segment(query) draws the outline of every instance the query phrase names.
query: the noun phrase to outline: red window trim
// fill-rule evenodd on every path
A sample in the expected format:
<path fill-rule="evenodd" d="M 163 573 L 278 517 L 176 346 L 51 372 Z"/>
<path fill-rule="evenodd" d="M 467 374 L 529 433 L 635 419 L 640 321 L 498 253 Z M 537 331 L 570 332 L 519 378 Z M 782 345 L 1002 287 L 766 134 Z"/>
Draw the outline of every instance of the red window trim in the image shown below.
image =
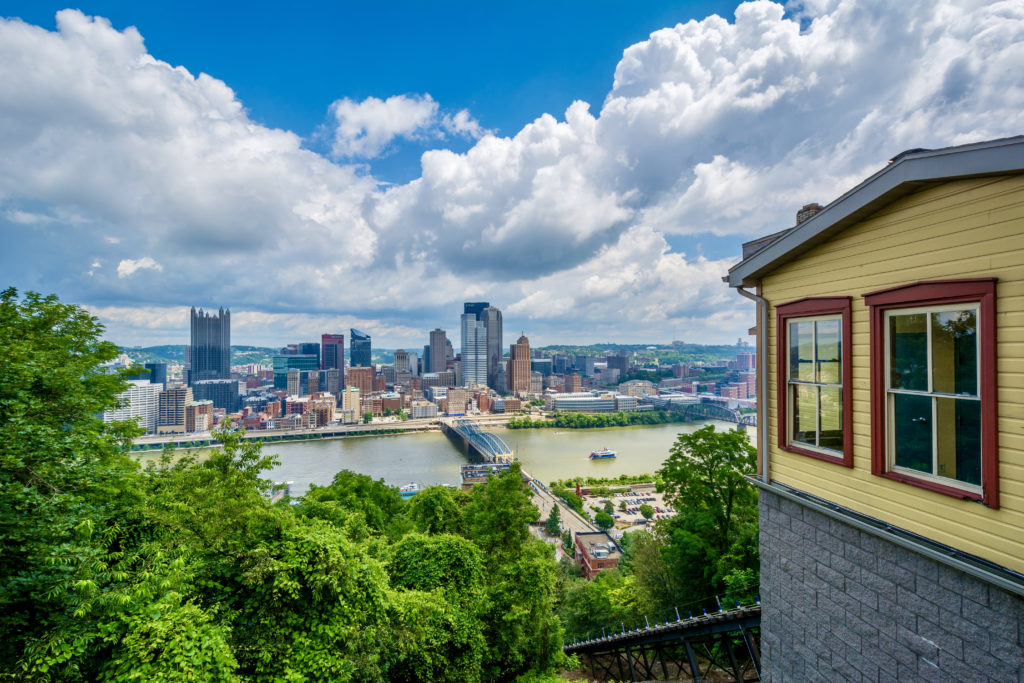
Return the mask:
<path fill-rule="evenodd" d="M 978 501 L 993 509 L 999 508 L 996 342 L 996 278 L 973 278 L 917 282 L 864 294 L 865 303 L 870 309 L 870 354 L 871 446 L 872 474 L 954 497 Z M 889 310 L 969 302 L 979 304 L 981 429 L 982 433 L 982 494 L 976 493 L 888 470 L 887 455 L 885 355 L 885 312 Z"/>
<path fill-rule="evenodd" d="M 777 388 L 776 392 L 778 428 L 778 447 L 782 450 L 853 468 L 852 357 L 851 297 L 814 297 L 799 300 L 776 306 Z M 842 335 L 841 345 L 842 361 L 843 445 L 843 455 L 833 456 L 789 443 L 787 415 L 788 397 L 787 357 L 788 345 L 787 335 L 789 319 L 840 314 Z"/>

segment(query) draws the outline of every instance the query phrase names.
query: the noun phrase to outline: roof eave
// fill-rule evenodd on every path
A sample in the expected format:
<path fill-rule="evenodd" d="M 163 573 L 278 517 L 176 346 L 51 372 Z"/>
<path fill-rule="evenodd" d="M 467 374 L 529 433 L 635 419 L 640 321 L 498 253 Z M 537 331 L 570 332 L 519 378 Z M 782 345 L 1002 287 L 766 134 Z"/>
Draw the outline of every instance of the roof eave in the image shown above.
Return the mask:
<path fill-rule="evenodd" d="M 898 199 L 931 184 L 957 179 L 1024 172 L 1024 135 L 997 140 L 902 155 L 783 236 L 730 269 L 726 280 L 730 287 L 754 286 L 761 277 L 779 266 L 827 240 L 850 225 L 863 219 Z"/>

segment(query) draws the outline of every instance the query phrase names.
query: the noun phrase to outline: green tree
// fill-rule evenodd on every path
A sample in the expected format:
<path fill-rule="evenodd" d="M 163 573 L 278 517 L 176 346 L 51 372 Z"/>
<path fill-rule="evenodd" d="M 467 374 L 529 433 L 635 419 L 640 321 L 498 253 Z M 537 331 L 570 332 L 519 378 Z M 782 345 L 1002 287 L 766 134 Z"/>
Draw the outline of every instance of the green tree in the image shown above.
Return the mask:
<path fill-rule="evenodd" d="M 752 592 L 757 587 L 750 571 L 758 568 L 757 543 L 757 490 L 744 478 L 744 474 L 754 470 L 756 453 L 745 434 L 732 430 L 720 432 L 710 425 L 689 434 L 680 434 L 659 474 L 666 500 L 681 513 L 668 523 L 669 540 L 663 553 L 681 593 L 677 599 L 683 601 L 723 592 L 730 583 L 735 586 L 744 583 Z"/>
<path fill-rule="evenodd" d="M 470 501 L 464 509 L 468 535 L 487 553 L 517 552 L 529 537 L 528 524 L 538 518 L 539 512 L 532 502 L 528 487 L 523 481 L 519 462 L 514 462 L 508 471 L 492 476 L 486 483 L 473 488 Z"/>
<path fill-rule="evenodd" d="M 619 510 L 624 512 L 627 508 L 625 501 L 624 500 L 619 502 Z"/>
<path fill-rule="evenodd" d="M 565 553 L 571 557 L 575 558 L 575 549 L 571 532 L 568 528 L 563 533 L 561 538 L 562 542 L 562 548 Z"/>
<path fill-rule="evenodd" d="M 639 512 L 645 519 L 649 520 L 653 517 L 655 513 L 654 509 L 651 505 L 647 504 L 642 504 L 639 508 Z"/>
<path fill-rule="evenodd" d="M 606 501 L 603 508 L 605 512 L 609 514 L 613 514 L 614 510 L 614 507 L 611 501 Z"/>
<path fill-rule="evenodd" d="M 372 412 L 363 413 L 362 420 L 364 424 L 368 424 L 372 422 L 373 418 L 373 416 Z"/>
<path fill-rule="evenodd" d="M 413 497 L 408 504 L 408 516 L 417 530 L 429 534 L 463 534 L 465 530 L 463 508 L 468 501 L 468 496 L 463 492 L 439 485 L 426 488 Z"/>
<path fill-rule="evenodd" d="M 0 293 L 0 607 L 0 674 L 29 678 L 78 671 L 85 675 L 96 675 L 89 658 L 96 653 L 99 622 L 117 609 L 123 595 L 112 590 L 107 535 L 121 509 L 132 504 L 136 494 L 132 481 L 136 467 L 125 454 L 130 438 L 141 432 L 135 423 L 105 424 L 95 416 L 117 405 L 117 395 L 126 386 L 120 376 L 105 373 L 100 364 L 117 356 L 117 346 L 100 340 L 103 327 L 84 310 L 29 291 L 21 300 L 12 287 Z"/>
<path fill-rule="evenodd" d="M 608 529 L 614 526 L 614 518 L 606 512 L 602 511 L 596 514 L 594 518 L 595 524 L 602 529 Z"/>
<path fill-rule="evenodd" d="M 560 529 L 561 525 L 559 507 L 558 505 L 553 505 L 550 513 L 545 523 L 545 529 L 549 536 L 558 536 L 560 533 Z"/>

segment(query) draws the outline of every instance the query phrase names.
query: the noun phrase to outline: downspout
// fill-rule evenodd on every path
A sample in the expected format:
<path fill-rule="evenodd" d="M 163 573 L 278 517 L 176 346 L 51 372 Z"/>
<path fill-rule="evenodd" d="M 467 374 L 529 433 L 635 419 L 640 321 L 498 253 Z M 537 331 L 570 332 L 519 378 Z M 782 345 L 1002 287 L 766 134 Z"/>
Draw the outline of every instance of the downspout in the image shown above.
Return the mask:
<path fill-rule="evenodd" d="M 767 336 L 768 332 L 767 321 L 768 302 L 760 296 L 745 290 L 741 287 L 736 287 L 736 291 L 741 295 L 755 302 L 758 309 L 758 345 L 759 355 L 757 361 L 757 369 L 760 376 L 760 394 L 758 399 L 764 424 L 759 423 L 757 427 L 761 443 L 761 457 L 762 461 L 761 480 L 764 484 L 770 483 L 769 468 L 768 389 Z"/>

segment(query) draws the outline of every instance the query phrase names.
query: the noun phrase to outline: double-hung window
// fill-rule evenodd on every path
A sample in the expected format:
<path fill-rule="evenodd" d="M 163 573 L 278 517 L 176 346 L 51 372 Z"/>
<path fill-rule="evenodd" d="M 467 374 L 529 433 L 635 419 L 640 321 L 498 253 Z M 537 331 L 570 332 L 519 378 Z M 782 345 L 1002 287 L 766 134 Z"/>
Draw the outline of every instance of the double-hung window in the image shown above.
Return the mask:
<path fill-rule="evenodd" d="M 852 431 L 850 353 L 850 297 L 830 297 L 805 299 L 777 306 L 777 312 L 779 445 L 781 449 L 852 467 Z"/>
<path fill-rule="evenodd" d="M 955 496 L 982 501 L 994 507 L 998 504 L 996 483 L 995 362 L 994 318 L 995 280 L 985 279 L 920 283 L 864 295 L 871 310 L 872 416 L 872 470 L 877 474 Z"/>

